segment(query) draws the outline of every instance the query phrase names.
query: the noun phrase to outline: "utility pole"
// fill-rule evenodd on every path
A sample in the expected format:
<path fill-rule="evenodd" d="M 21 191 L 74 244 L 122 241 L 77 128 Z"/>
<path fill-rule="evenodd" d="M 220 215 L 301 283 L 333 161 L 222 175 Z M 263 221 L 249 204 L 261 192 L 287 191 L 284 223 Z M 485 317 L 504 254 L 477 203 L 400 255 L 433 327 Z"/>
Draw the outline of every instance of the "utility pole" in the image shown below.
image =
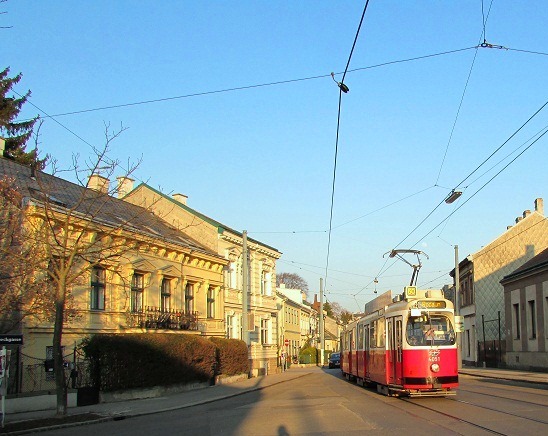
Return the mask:
<path fill-rule="evenodd" d="M 323 278 L 320 278 L 320 308 L 319 319 L 320 341 L 320 363 L 323 367 L 324 361 L 324 348 L 325 344 L 324 331 L 323 305 Z"/>
<path fill-rule="evenodd" d="M 456 316 L 460 316 L 459 304 L 460 304 L 459 300 L 460 280 L 459 260 L 458 245 L 454 245 L 455 255 L 455 307 L 454 311 Z M 458 369 L 462 369 L 461 350 L 462 346 L 461 342 L 462 336 L 459 332 L 456 333 L 457 349 Z"/>
<path fill-rule="evenodd" d="M 242 325 L 243 335 L 242 339 L 246 344 L 249 348 L 250 342 L 249 337 L 248 314 L 248 275 L 249 277 L 248 268 L 248 259 L 247 236 L 247 232 L 245 229 L 242 234 L 242 269 L 243 273 L 242 288 Z"/>

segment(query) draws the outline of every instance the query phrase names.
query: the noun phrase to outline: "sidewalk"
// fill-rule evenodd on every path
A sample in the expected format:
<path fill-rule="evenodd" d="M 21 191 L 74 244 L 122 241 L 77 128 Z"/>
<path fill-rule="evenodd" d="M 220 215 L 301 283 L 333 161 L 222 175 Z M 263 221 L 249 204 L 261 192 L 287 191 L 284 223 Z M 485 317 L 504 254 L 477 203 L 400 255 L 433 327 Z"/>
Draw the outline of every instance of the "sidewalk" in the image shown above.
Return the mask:
<path fill-rule="evenodd" d="M 65 427 L 82 424 L 82 422 L 98 422 L 145 415 L 174 410 L 190 407 L 224 399 L 263 389 L 267 387 L 305 376 L 312 372 L 321 371 L 320 367 L 309 367 L 305 368 L 293 368 L 283 373 L 242 380 L 229 384 L 216 385 L 200 389 L 173 394 L 168 396 L 98 404 L 94 405 L 71 408 L 67 409 L 70 416 L 82 415 L 82 419 L 52 427 L 50 423 L 45 423 L 48 428 Z M 39 427 L 34 426 L 32 430 L 16 430 L 16 424 L 28 421 L 42 421 L 54 417 L 55 410 L 24 412 L 7 415 L 5 419 L 5 428 L 0 430 L 0 434 L 25 434 L 33 431 L 37 431 Z"/>
<path fill-rule="evenodd" d="M 121 419 L 180 409 L 208 403 L 254 391 L 305 376 L 313 372 L 320 372 L 323 368 L 312 366 L 301 368 L 294 366 L 289 370 L 283 373 L 242 380 L 230 384 L 218 385 L 161 397 L 98 404 L 89 406 L 69 408 L 68 415 L 74 417 L 76 422 L 72 423 L 66 423 L 54 426 L 50 422 L 44 425 L 50 429 L 103 421 Z M 507 369 L 465 367 L 458 371 L 461 375 L 527 382 L 548 385 L 548 373 L 541 373 Z M 54 410 L 39 411 L 16 413 L 6 416 L 5 423 L 5 429 L 0 430 L 0 434 L 25 434 L 38 429 L 35 425 L 31 430 L 16 430 L 14 424 L 26 422 L 36 424 L 54 416 Z"/>
<path fill-rule="evenodd" d="M 548 385 L 548 373 L 523 371 L 524 370 L 490 368 L 472 367 L 464 367 L 459 370 L 459 374 L 465 375 L 469 375 L 477 377 L 482 377 L 505 380 L 527 382 Z"/>

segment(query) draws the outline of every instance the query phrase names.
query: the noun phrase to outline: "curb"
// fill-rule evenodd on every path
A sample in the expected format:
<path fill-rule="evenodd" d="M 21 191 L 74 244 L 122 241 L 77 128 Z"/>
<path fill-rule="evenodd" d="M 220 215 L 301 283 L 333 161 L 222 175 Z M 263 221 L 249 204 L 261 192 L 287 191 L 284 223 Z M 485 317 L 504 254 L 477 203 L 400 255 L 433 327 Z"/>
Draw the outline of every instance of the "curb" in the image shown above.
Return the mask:
<path fill-rule="evenodd" d="M 466 371 L 459 371 L 459 375 L 464 375 L 481 378 L 487 378 L 497 380 L 502 380 L 507 381 L 527 383 L 534 384 L 548 385 L 548 381 L 536 380 L 529 380 L 522 378 L 516 378 L 508 376 L 492 374 L 485 374 L 470 372 Z"/>

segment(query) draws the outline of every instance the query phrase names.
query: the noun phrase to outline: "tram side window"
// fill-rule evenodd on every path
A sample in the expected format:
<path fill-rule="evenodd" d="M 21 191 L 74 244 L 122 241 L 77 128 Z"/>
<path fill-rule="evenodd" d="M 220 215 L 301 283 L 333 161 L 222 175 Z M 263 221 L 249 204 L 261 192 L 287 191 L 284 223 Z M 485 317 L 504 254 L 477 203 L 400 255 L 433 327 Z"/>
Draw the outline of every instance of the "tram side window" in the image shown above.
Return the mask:
<path fill-rule="evenodd" d="M 358 340 L 357 349 L 362 350 L 363 348 L 364 342 L 363 338 L 364 332 L 364 328 L 363 324 L 359 324 L 361 325 L 358 325 Z"/>
<path fill-rule="evenodd" d="M 385 346 L 385 320 L 386 319 L 382 318 L 377 321 L 376 343 L 378 348 L 379 347 L 384 348 Z"/>
<path fill-rule="evenodd" d="M 375 335 L 376 329 L 376 321 L 372 321 L 370 325 L 369 334 L 369 342 L 370 348 L 375 348 L 376 346 L 376 339 Z"/>

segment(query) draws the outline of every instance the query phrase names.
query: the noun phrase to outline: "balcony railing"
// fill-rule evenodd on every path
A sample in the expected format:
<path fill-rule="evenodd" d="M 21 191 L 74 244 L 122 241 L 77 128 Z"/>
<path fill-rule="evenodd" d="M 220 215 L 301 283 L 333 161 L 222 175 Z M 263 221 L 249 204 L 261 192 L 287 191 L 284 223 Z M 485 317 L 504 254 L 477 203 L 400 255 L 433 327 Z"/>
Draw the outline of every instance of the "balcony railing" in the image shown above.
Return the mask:
<path fill-rule="evenodd" d="M 128 312 L 128 323 L 130 327 L 136 327 L 152 329 L 187 330 L 198 331 L 198 312 L 185 312 L 181 310 L 171 309 L 173 310 L 167 310 L 156 307 L 146 306 L 141 312 Z"/>

